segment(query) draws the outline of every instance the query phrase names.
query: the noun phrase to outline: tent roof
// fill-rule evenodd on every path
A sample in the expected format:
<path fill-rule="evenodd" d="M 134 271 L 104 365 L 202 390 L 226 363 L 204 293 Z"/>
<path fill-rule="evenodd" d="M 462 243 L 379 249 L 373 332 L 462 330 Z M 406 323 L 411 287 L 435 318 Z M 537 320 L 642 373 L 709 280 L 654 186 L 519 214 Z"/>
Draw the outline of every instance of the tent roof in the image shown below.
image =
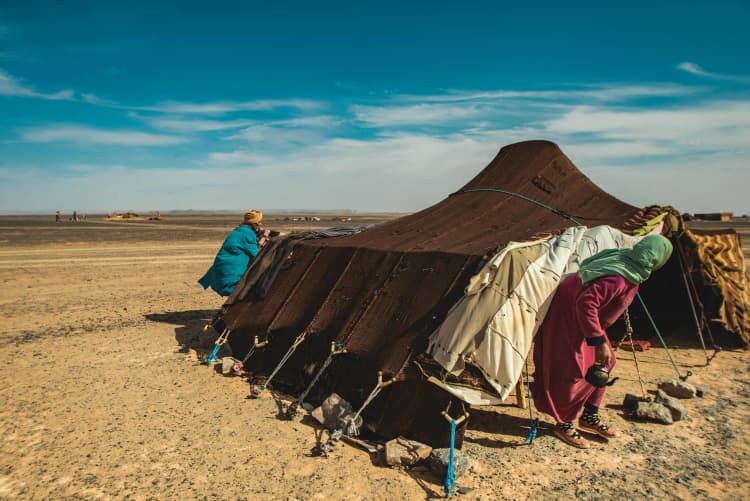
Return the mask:
<path fill-rule="evenodd" d="M 512 240 L 521 241 L 540 233 L 556 232 L 572 225 L 571 221 L 531 202 L 499 192 L 459 192 L 474 189 L 500 189 L 532 199 L 572 216 L 582 224 L 590 226 L 605 224 L 619 226 L 638 210 L 605 192 L 579 171 L 555 144 L 547 141 L 528 141 L 503 147 L 489 165 L 455 194 L 424 210 L 395 220 L 359 234 L 330 241 L 326 240 L 311 241 L 305 245 L 320 246 L 348 246 L 402 252 L 416 252 L 433 251 L 482 256 Z"/>

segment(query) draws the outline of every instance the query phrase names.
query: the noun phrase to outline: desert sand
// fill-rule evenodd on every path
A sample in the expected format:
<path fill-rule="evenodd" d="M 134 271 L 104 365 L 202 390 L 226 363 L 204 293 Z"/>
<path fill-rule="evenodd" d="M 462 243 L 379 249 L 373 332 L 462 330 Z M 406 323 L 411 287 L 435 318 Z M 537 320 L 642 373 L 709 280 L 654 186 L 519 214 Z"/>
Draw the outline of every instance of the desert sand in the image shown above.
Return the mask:
<path fill-rule="evenodd" d="M 54 223 L 54 217 L 0 217 L 0 373 L 2 377 L 0 419 L 0 498 L 25 499 L 428 499 L 442 496 L 442 481 L 421 466 L 411 470 L 382 467 L 376 456 L 341 442 L 327 459 L 311 454 L 322 431 L 307 415 L 290 422 L 277 420 L 277 405 L 270 391 L 257 400 L 247 400 L 248 383 L 240 378 L 225 378 L 200 363 L 191 342 L 223 302 L 217 295 L 201 289 L 196 280 L 208 268 L 224 236 L 235 226 L 233 216 L 167 216 L 161 221 L 105 221 L 90 215 L 86 221 Z M 550 418 L 540 416 L 543 426 L 534 445 L 523 444 L 529 425 L 529 411 L 508 405 L 473 410 L 463 450 L 469 457 L 470 470 L 458 480 L 456 497 L 466 499 L 594 499 L 653 498 L 741 499 L 750 496 L 750 448 L 746 433 L 750 432 L 750 354 L 744 350 L 718 352 L 708 366 L 695 337 L 669 337 L 680 370 L 693 372 L 689 382 L 707 385 L 706 397 L 684 401 L 689 417 L 671 426 L 627 420 L 619 405 L 626 392 L 640 393 L 631 354 L 620 352 L 617 372 L 621 380 L 610 390 L 603 413 L 624 435 L 610 443 L 595 440 L 590 450 L 575 450 L 552 435 Z M 663 348 L 655 348 L 639 355 L 647 388 L 654 389 L 658 380 L 675 376 Z M 266 226 L 283 230 L 340 225 L 324 215 L 318 223 L 269 220 Z M 352 223 L 373 222 L 390 216 L 354 217 Z M 742 223 L 745 244 L 750 243 L 747 223 Z"/>

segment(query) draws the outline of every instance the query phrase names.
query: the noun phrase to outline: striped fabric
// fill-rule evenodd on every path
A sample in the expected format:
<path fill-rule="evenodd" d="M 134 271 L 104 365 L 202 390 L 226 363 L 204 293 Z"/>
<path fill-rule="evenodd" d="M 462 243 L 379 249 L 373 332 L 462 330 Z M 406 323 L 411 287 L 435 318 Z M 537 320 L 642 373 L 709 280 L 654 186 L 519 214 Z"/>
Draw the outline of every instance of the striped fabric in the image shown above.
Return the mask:
<path fill-rule="evenodd" d="M 719 321 L 726 330 L 740 337 L 746 346 L 750 341 L 750 284 L 748 280 L 746 264 L 740 242 L 739 234 L 732 229 L 712 231 L 698 231 L 686 230 L 680 239 L 687 258 L 688 269 L 696 285 L 702 283 L 703 287 L 699 287 L 705 312 L 709 319 Z"/>
<path fill-rule="evenodd" d="M 750 283 L 739 234 L 731 229 L 707 230 L 692 230 L 687 228 L 681 216 L 673 207 L 652 205 L 641 209 L 623 224 L 623 230 L 632 233 L 652 219 L 666 212 L 664 234 L 672 239 L 683 252 L 689 277 L 697 290 L 699 302 L 696 306 L 704 313 L 707 319 L 718 323 L 730 334 L 736 336 L 737 343 L 747 346 L 750 342 Z"/>

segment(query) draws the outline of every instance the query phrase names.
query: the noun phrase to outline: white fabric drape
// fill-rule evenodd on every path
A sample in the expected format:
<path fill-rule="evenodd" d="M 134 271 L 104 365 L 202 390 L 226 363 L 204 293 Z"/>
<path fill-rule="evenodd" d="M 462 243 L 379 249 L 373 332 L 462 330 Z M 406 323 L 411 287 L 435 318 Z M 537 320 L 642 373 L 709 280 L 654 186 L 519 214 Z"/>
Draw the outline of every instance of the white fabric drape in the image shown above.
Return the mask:
<path fill-rule="evenodd" d="M 489 383 L 504 400 L 513 389 L 520 376 L 535 334 L 543 320 L 555 291 L 563 276 L 576 271 L 582 260 L 607 248 L 631 247 L 643 237 L 630 237 L 609 226 L 600 226 L 589 229 L 580 226 L 569 228 L 559 235 L 548 239 L 525 242 L 511 242 L 485 264 L 482 270 L 471 279 L 464 296 L 449 312 L 443 323 L 430 337 L 427 353 L 450 373 L 457 375 L 463 371 L 465 360 L 469 360 L 480 369 Z M 469 394 L 456 385 L 458 396 L 473 404 L 490 404 L 486 394 L 475 403 Z"/>

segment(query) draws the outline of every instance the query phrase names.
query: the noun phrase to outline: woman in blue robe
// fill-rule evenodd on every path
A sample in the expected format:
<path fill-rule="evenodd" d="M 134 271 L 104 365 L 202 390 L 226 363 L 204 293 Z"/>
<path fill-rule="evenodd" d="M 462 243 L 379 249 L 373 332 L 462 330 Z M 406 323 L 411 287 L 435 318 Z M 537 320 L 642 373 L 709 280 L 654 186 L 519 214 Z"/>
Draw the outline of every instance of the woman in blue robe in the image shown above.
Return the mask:
<path fill-rule="evenodd" d="M 243 223 L 230 233 L 223 243 L 212 265 L 203 277 L 197 280 L 204 289 L 210 287 L 221 296 L 229 296 L 246 271 L 249 263 L 259 252 L 258 232 L 263 232 L 261 225 L 262 212 L 258 210 L 249 210 L 245 213 Z"/>

